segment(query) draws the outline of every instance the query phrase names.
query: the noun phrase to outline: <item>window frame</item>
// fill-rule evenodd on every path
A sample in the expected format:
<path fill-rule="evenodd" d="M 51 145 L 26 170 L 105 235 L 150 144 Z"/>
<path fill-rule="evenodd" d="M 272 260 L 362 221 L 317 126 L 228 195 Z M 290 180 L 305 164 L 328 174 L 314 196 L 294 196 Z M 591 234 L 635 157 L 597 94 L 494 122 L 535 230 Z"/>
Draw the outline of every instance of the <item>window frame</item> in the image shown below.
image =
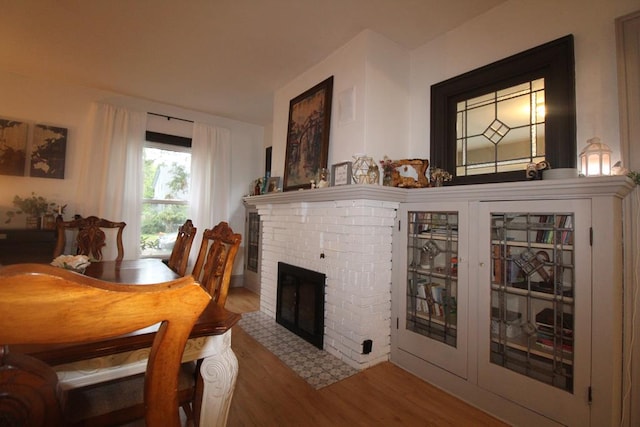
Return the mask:
<path fill-rule="evenodd" d="M 575 91 L 575 65 L 573 35 L 563 37 L 436 84 L 431 86 L 430 166 L 446 170 L 452 174 L 452 180 L 446 185 L 454 185 L 517 181 L 526 180 L 525 170 L 462 176 L 456 176 L 456 114 L 458 102 L 539 78 L 545 78 L 545 159 L 554 168 L 576 168 L 576 114 Z"/>

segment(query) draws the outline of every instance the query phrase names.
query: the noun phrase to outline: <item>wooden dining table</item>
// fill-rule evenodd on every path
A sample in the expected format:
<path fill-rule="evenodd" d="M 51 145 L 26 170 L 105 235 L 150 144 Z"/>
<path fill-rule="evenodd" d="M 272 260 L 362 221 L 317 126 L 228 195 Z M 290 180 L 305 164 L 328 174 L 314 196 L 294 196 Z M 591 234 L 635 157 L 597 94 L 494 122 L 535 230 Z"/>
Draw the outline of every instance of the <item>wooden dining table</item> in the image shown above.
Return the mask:
<path fill-rule="evenodd" d="M 152 342 L 157 329 L 157 325 L 133 333 L 101 341 L 69 345 L 20 347 L 15 350 L 32 355 L 53 366 L 57 373 L 60 385 L 65 389 L 81 387 L 144 372 Z M 200 372 L 203 382 L 200 416 L 200 426 L 225 426 L 238 371 L 238 362 L 231 348 L 231 327 L 240 319 L 240 315 L 226 310 L 212 301 L 204 310 L 193 328 L 183 354 L 183 362 L 201 360 Z M 109 261 L 92 263 L 85 271 L 84 275 L 111 282 L 143 285 L 169 281 L 179 277 L 159 259 L 139 259 L 135 260 Z"/>

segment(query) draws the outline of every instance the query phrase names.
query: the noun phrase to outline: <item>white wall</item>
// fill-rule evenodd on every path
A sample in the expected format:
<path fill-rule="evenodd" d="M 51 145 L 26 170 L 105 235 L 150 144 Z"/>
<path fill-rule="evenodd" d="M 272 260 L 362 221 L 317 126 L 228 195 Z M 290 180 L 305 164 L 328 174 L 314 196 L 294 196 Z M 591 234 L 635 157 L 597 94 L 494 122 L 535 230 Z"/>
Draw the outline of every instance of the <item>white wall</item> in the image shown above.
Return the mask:
<path fill-rule="evenodd" d="M 140 110 L 191 120 L 195 120 L 227 128 L 231 131 L 232 186 L 229 209 L 229 222 L 232 228 L 244 234 L 244 208 L 241 197 L 248 194 L 250 180 L 264 173 L 263 127 L 157 103 L 118 95 L 111 92 L 35 79 L 0 71 L 0 117 L 36 123 L 44 123 L 68 128 L 68 135 L 65 180 L 0 175 L 0 227 L 24 227 L 24 218 L 18 217 L 9 224 L 4 224 L 5 212 L 13 208 L 11 202 L 15 195 L 28 196 L 33 191 L 54 202 L 68 205 L 66 213 L 69 218 L 75 213 L 88 214 L 76 210 L 76 191 L 80 181 L 92 178 L 80 176 L 82 152 L 89 142 L 84 139 L 90 106 L 93 101 L 110 103 Z M 150 130 L 165 131 L 176 130 L 177 135 L 190 137 L 189 128 L 184 122 L 152 119 L 149 123 Z M 235 264 L 234 274 L 242 274 L 244 252 L 242 249 Z M 214 225 L 198 225 L 200 229 Z"/>
<path fill-rule="evenodd" d="M 355 153 L 366 153 L 379 161 L 386 153 L 391 157 L 402 157 L 408 142 L 409 99 L 408 94 L 409 72 L 409 53 L 396 44 L 378 34 L 365 30 L 327 58 L 274 93 L 273 146 L 273 157 L 272 174 L 283 176 L 290 100 L 329 77 L 334 76 L 333 96 L 328 165 L 352 160 Z M 354 114 L 351 119 L 341 113 L 346 106 L 341 102 L 353 94 Z"/>
<path fill-rule="evenodd" d="M 586 3 L 580 0 L 510 0 L 496 7 L 437 39 L 411 52 L 411 139 L 409 152 L 416 157 L 429 156 L 430 120 L 430 86 L 439 82 L 495 61 L 569 34 L 574 34 L 575 52 L 577 123 L 577 155 L 585 147 L 587 139 L 598 136 L 613 149 L 612 162 L 620 159 L 618 100 L 616 68 L 615 18 L 638 9 L 640 5 L 637 0 L 593 0 Z"/>

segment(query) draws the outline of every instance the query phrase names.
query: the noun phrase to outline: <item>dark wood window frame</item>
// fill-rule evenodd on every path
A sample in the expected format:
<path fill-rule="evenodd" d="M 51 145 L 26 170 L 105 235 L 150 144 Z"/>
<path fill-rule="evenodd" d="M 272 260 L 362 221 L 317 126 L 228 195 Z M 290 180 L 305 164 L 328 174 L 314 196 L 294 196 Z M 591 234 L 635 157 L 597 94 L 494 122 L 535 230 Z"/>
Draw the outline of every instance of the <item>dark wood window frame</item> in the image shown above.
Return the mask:
<path fill-rule="evenodd" d="M 431 89 L 431 131 L 430 164 L 434 167 L 442 168 L 452 173 L 453 178 L 448 185 L 517 181 L 526 180 L 525 171 L 516 171 L 455 177 L 456 165 L 456 106 L 458 102 L 539 78 L 545 78 L 545 158 L 553 168 L 576 168 L 576 121 L 574 43 L 572 34 L 558 39 L 433 85 Z"/>

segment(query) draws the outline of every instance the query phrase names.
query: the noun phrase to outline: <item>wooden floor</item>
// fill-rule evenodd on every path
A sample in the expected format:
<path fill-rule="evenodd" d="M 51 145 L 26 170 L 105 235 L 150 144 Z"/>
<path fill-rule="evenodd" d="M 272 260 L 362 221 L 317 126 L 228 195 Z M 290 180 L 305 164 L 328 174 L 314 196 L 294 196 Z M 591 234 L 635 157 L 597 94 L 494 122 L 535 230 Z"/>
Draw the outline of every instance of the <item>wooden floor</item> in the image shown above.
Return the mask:
<path fill-rule="evenodd" d="M 239 373 L 228 421 L 228 427 L 245 426 L 447 426 L 507 426 L 501 422 L 481 411 L 462 402 L 388 362 L 379 364 L 344 380 L 319 390 L 314 389 L 265 348 L 243 331 L 237 325 L 232 332 L 232 347 L 239 362 Z M 227 309 L 237 312 L 256 311 L 259 307 L 258 296 L 243 288 L 232 288 L 226 304 Z"/>

